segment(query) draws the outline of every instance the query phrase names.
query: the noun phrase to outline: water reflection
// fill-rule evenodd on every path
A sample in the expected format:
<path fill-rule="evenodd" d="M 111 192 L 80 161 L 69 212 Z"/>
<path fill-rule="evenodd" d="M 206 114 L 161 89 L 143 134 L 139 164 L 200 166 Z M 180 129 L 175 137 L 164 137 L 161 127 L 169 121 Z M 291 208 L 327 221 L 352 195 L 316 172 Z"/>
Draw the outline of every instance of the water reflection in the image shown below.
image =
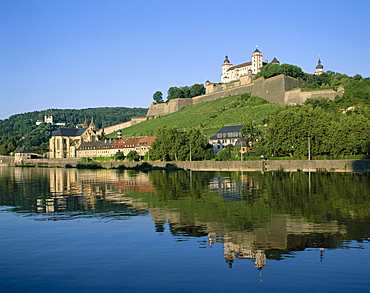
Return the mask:
<path fill-rule="evenodd" d="M 369 174 L 307 173 L 203 172 L 173 172 L 155 171 L 147 173 L 129 171 L 119 172 L 110 170 L 84 171 L 73 169 L 42 169 L 0 168 L 0 205 L 13 207 L 15 212 L 33 215 L 38 219 L 66 220 L 78 217 L 96 217 L 110 220 L 123 219 L 148 214 L 153 218 L 155 230 L 161 234 L 167 229 L 177 241 L 185 241 L 192 237 L 206 237 L 208 249 L 222 242 L 226 264 L 231 268 L 234 262 L 241 259 L 252 259 L 254 267 L 261 271 L 266 265 L 266 259 L 281 259 L 293 256 L 296 251 L 302 251 L 308 248 L 316 249 L 322 261 L 325 249 L 345 247 L 347 242 L 354 240 L 360 243 L 369 241 L 370 219 L 370 187 Z"/>

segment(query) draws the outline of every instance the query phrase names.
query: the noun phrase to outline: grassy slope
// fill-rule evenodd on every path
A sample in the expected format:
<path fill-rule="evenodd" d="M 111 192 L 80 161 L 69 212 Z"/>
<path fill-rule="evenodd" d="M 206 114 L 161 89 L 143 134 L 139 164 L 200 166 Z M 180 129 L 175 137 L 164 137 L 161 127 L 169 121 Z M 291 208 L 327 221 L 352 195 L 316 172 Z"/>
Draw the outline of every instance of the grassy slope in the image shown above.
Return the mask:
<path fill-rule="evenodd" d="M 237 102 L 239 95 L 217 99 L 217 100 L 206 102 L 184 108 L 177 112 L 173 113 L 150 120 L 141 123 L 122 130 L 122 136 L 125 137 L 137 136 L 154 135 L 156 129 L 164 125 L 180 128 L 200 127 L 203 133 L 209 137 L 225 126 L 232 125 L 243 124 L 251 120 L 259 124 L 262 123 L 262 119 L 268 115 L 273 113 L 282 106 L 279 105 L 266 103 L 267 104 L 240 106 Z M 109 135 L 112 137 L 116 137 L 116 133 Z"/>

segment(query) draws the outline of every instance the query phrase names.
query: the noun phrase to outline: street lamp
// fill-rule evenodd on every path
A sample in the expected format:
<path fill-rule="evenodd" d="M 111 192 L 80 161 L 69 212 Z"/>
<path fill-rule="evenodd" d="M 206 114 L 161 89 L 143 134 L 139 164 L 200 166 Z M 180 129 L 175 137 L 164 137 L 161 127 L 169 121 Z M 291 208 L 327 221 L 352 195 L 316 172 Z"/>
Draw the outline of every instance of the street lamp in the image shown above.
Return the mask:
<path fill-rule="evenodd" d="M 192 155 L 191 142 L 190 145 L 190 163 L 192 160 Z"/>
<path fill-rule="evenodd" d="M 311 160 L 311 156 L 310 145 L 310 138 L 308 135 L 307 139 L 308 137 L 308 160 Z"/>

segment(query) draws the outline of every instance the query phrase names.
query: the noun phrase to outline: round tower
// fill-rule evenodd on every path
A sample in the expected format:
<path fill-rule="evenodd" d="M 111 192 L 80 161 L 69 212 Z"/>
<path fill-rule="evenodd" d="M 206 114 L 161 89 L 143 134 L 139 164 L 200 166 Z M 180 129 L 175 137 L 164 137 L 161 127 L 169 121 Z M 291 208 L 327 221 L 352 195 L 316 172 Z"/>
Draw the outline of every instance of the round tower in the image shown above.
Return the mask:
<path fill-rule="evenodd" d="M 231 67 L 232 67 L 232 65 L 229 60 L 227 54 L 225 57 L 224 63 L 222 65 L 222 71 L 221 78 L 221 82 L 227 82 L 229 78 L 227 74 L 228 69 Z"/>
<path fill-rule="evenodd" d="M 254 52 L 252 54 L 252 73 L 255 74 L 259 72 L 259 70 L 263 65 L 263 58 L 262 53 L 258 50 L 258 46 L 256 46 L 256 48 Z"/>
<path fill-rule="evenodd" d="M 223 76 L 232 65 L 229 60 L 227 54 L 225 57 L 224 63 L 222 65 L 222 74 Z"/>
<path fill-rule="evenodd" d="M 318 62 L 318 63 L 316 67 L 316 70 L 314 74 L 317 75 L 319 75 L 323 73 L 324 72 L 323 67 L 323 65 L 321 63 L 320 56 Z"/>

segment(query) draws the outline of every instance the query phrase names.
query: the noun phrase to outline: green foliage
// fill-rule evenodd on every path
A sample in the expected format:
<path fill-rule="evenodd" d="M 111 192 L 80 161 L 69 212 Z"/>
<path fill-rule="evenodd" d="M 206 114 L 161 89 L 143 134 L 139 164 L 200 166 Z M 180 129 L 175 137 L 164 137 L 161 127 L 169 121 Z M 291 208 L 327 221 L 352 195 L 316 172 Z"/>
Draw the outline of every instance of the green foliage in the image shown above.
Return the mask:
<path fill-rule="evenodd" d="M 133 117 L 146 115 L 148 109 L 141 108 L 107 107 L 103 108 L 91 108 L 78 110 L 74 109 L 53 109 L 41 111 L 37 111 L 13 115 L 4 120 L 0 120 L 0 153 L 6 154 L 10 152 L 10 149 L 15 149 L 19 146 L 26 146 L 31 152 L 42 153 L 47 151 L 48 141 L 51 136 L 59 127 L 49 124 L 43 123 L 38 126 L 34 124 L 37 120 L 49 115 L 53 116 L 54 121 L 62 121 L 66 122 L 66 127 L 74 127 L 78 124 L 82 124 L 86 117 L 93 118 L 97 129 L 128 121 Z"/>
<path fill-rule="evenodd" d="M 125 156 L 123 152 L 119 151 L 114 155 L 114 159 L 117 160 L 124 160 L 125 158 Z"/>
<path fill-rule="evenodd" d="M 336 102 L 339 106 L 343 108 L 347 108 L 350 106 L 356 106 L 361 105 L 369 107 L 370 105 L 370 78 L 366 78 L 360 80 L 353 78 L 344 85 L 345 90 L 344 95 L 336 98 Z"/>
<path fill-rule="evenodd" d="M 230 144 L 226 146 L 224 146 L 226 147 L 219 152 L 218 152 L 216 157 L 217 161 L 230 161 L 235 159 L 234 146 Z"/>
<path fill-rule="evenodd" d="M 190 91 L 190 97 L 193 97 L 205 94 L 205 88 L 203 84 L 195 84 L 191 86 Z"/>
<path fill-rule="evenodd" d="M 368 153 L 369 149 L 370 139 L 369 135 L 370 131 L 370 119 L 361 114 L 356 114 L 349 116 L 341 114 L 341 115 L 331 111 L 326 111 L 320 107 L 314 107 L 310 104 L 302 106 L 288 106 L 277 114 L 270 118 L 270 122 L 266 131 L 265 144 L 267 155 L 280 156 L 293 156 L 298 157 L 308 155 L 308 146 L 310 143 L 310 152 L 312 156 L 323 155 L 354 154 Z"/>
<path fill-rule="evenodd" d="M 128 167 L 124 165 L 121 165 L 116 168 L 117 169 L 122 171 L 125 170 L 131 170 L 142 171 L 147 172 L 145 171 L 160 170 L 173 171 L 182 170 L 184 170 L 180 168 L 176 166 L 178 165 L 167 163 L 165 167 L 154 166 L 146 162 L 144 162 L 142 163 L 137 165 L 133 167 Z"/>
<path fill-rule="evenodd" d="M 76 168 L 79 169 L 101 169 L 103 168 L 101 164 L 101 163 L 91 160 L 93 159 L 87 158 L 83 158 L 77 163 Z"/>
<path fill-rule="evenodd" d="M 241 134 L 243 137 L 252 148 L 258 141 L 261 141 L 262 133 L 258 128 L 256 124 L 251 121 L 248 121 L 241 129 Z"/>
<path fill-rule="evenodd" d="M 320 97 L 318 98 L 311 98 L 306 100 L 304 104 L 305 105 L 311 105 L 314 109 L 318 107 L 319 107 L 327 111 L 329 111 L 334 112 L 338 110 L 338 106 L 334 101 L 327 98 L 324 98 Z"/>
<path fill-rule="evenodd" d="M 171 127 L 163 126 L 156 131 L 156 138 L 151 147 L 150 154 L 151 160 L 176 161 L 203 160 L 206 156 L 206 150 L 208 146 L 206 137 L 201 132 L 199 129 L 193 128 L 183 131 Z"/>
<path fill-rule="evenodd" d="M 251 93 L 243 93 L 245 94 L 238 95 L 235 101 L 235 102 L 232 103 L 230 107 L 236 108 L 237 107 L 244 107 L 261 105 L 266 103 L 270 103 L 267 100 L 251 95 Z"/>
<path fill-rule="evenodd" d="M 258 73 L 256 74 L 256 78 L 265 77 L 263 78 L 268 78 L 282 74 L 295 78 L 301 78 L 305 77 L 305 75 L 301 68 L 293 65 L 287 64 L 281 64 L 283 65 L 277 64 L 271 64 L 271 63 L 262 67 Z"/>
<path fill-rule="evenodd" d="M 153 95 L 153 100 L 157 103 L 162 103 L 163 101 L 163 93 L 160 91 L 156 91 Z"/>
<path fill-rule="evenodd" d="M 205 88 L 203 84 L 195 84 L 190 87 L 189 86 L 177 87 L 170 87 L 167 92 L 167 101 L 174 99 L 181 98 L 192 98 L 192 97 L 201 95 L 205 94 Z"/>
<path fill-rule="evenodd" d="M 174 99 L 180 98 L 182 94 L 181 90 L 179 89 L 181 88 L 175 87 L 170 87 L 167 92 L 167 99 L 168 101 Z"/>
<path fill-rule="evenodd" d="M 172 127 L 184 130 L 195 127 L 199 128 L 203 133 L 210 137 L 226 125 L 232 125 L 243 124 L 247 121 L 253 121 L 257 124 L 262 124 L 264 118 L 280 109 L 282 106 L 275 104 L 269 104 L 266 100 L 246 94 L 231 96 L 211 101 L 205 102 L 184 108 L 179 111 L 157 118 L 151 119 L 121 130 L 123 137 L 142 136 L 155 136 L 156 130 L 166 125 L 171 125 Z"/>
<path fill-rule="evenodd" d="M 140 158 L 139 154 L 135 151 L 133 150 L 131 151 L 127 154 L 126 159 L 131 162 L 132 161 L 138 161 Z"/>

